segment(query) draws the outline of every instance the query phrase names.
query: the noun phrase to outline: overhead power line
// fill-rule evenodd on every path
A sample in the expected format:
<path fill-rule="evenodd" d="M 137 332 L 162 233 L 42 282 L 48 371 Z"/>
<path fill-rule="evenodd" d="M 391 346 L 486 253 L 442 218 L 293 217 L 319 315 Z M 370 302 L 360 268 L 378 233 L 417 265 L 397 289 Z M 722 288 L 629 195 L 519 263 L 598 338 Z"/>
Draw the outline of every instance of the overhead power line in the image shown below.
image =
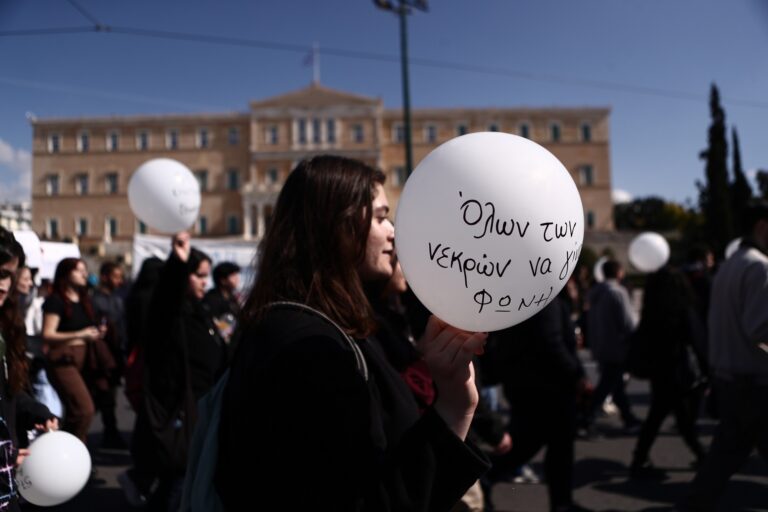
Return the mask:
<path fill-rule="evenodd" d="M 679 90 L 635 85 L 609 81 L 591 80 L 565 76 L 537 73 L 499 67 L 477 65 L 417 57 L 409 59 L 412 65 L 428 68 L 486 74 L 541 82 L 584 87 L 638 95 L 661 97 L 669 99 L 703 102 L 708 101 L 708 95 Z M 0 37 L 44 35 L 89 32 L 100 32 L 198 43 L 245 47 L 297 53 L 305 55 L 309 47 L 305 45 L 272 41 L 184 32 L 146 29 L 126 26 L 103 25 L 86 13 L 82 13 L 95 24 L 90 27 L 67 27 L 30 30 L 0 31 Z M 400 58 L 395 55 L 338 48 L 324 47 L 321 53 L 326 56 L 392 63 L 399 64 Z M 755 100 L 726 97 L 729 105 L 768 109 L 768 103 Z"/>

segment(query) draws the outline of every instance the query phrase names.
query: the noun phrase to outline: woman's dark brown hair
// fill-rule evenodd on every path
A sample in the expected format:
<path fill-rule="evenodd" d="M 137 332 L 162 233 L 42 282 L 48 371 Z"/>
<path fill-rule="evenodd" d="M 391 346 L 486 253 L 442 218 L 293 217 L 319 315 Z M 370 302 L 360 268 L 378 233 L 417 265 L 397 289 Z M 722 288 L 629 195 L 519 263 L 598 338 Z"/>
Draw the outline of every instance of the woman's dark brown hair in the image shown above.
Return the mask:
<path fill-rule="evenodd" d="M 70 273 L 83 261 L 78 258 L 65 258 L 57 265 L 54 277 L 52 294 L 56 294 L 64 301 L 65 307 L 65 314 L 68 318 L 72 313 L 72 302 L 68 297 L 66 293 L 67 288 L 71 286 L 70 281 Z M 87 287 L 75 288 L 81 303 L 88 317 L 91 321 L 95 321 L 95 317 L 89 296 L 87 292 Z"/>
<path fill-rule="evenodd" d="M 25 326 L 16 300 L 15 287 L 15 279 L 13 273 L 0 269 L 0 279 L 11 278 L 11 285 L 8 296 L 0 309 L 0 333 L 5 341 L 6 347 L 6 360 L 8 367 L 8 380 L 7 385 L 12 396 L 21 391 L 29 388 L 28 363 L 25 353 L 26 337 Z M 0 371 L 3 371 L 1 366 Z"/>
<path fill-rule="evenodd" d="M 274 301 L 289 300 L 303 303 L 322 311 L 354 337 L 365 337 L 374 330 L 373 314 L 357 271 L 364 258 L 372 217 L 371 207 L 376 185 L 384 183 L 384 174 L 361 162 L 343 157 L 324 155 L 300 162 L 287 179 L 278 198 L 271 223 L 260 246 L 260 257 L 256 281 L 242 311 L 243 323 L 261 316 L 265 306 Z"/>

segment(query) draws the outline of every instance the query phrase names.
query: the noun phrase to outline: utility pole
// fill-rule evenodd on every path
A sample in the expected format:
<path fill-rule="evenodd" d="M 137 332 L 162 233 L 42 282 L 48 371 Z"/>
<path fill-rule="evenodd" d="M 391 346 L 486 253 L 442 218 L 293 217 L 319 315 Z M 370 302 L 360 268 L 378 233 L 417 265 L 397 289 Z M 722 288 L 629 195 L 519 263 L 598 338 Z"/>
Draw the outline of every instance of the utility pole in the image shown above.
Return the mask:
<path fill-rule="evenodd" d="M 401 67 L 403 98 L 403 115 L 405 146 L 406 168 L 407 177 L 411 175 L 413 168 L 412 139 L 409 83 L 408 49 L 407 46 L 407 16 L 412 8 L 418 9 L 425 12 L 428 11 L 427 0 L 397 0 L 397 6 L 391 0 L 373 0 L 375 5 L 379 8 L 394 12 L 399 16 L 401 55 Z"/>

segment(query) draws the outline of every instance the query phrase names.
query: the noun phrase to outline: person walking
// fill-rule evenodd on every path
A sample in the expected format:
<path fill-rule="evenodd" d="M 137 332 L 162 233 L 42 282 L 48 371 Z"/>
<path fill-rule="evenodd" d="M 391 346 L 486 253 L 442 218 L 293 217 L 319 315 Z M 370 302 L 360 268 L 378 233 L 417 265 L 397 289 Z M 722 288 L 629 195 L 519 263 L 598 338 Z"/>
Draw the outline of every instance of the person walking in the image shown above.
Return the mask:
<path fill-rule="evenodd" d="M 697 472 L 688 494 L 678 508 L 685 511 L 713 511 L 728 481 L 755 448 L 768 463 L 768 202 L 760 200 L 750 204 L 746 211 L 746 225 L 741 245 L 735 254 L 723 262 L 713 281 L 709 315 L 709 360 L 720 417 L 708 455 Z"/>

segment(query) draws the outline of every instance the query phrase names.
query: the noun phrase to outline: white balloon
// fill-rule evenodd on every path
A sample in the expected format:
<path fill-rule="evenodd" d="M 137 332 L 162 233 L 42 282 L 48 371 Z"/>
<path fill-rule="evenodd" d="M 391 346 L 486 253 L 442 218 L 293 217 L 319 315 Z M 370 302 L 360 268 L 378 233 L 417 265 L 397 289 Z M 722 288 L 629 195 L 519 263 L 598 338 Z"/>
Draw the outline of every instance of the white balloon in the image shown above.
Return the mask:
<path fill-rule="evenodd" d="M 514 325 L 534 315 L 556 297 L 572 273 L 580 255 L 584 231 L 584 215 L 579 193 L 568 171 L 550 152 L 530 140 L 510 134 L 489 132 L 468 134 L 448 141 L 431 152 L 417 167 L 405 186 L 399 201 L 396 222 L 396 246 L 405 276 L 414 292 L 430 311 L 453 326 L 471 331 L 494 331 Z"/>
<path fill-rule="evenodd" d="M 40 506 L 52 506 L 60 504 L 72 498 L 79 493 L 88 481 L 91 470 L 91 460 L 87 447 L 76 437 L 64 431 L 53 431 L 41 435 L 32 442 L 29 447 L 30 452 L 16 472 L 16 482 L 20 493 L 30 503 Z"/>
<path fill-rule="evenodd" d="M 128 193 L 129 204 L 135 215 L 147 225 L 163 233 L 175 233 L 189 228 L 197 218 L 201 201 L 200 189 L 198 181 L 187 167 L 176 160 L 165 158 L 160 158 L 147 161 L 134 172 L 129 182 Z"/>
<path fill-rule="evenodd" d="M 608 261 L 608 257 L 602 255 L 597 261 L 594 265 L 593 270 L 593 276 L 596 282 L 603 282 L 605 279 L 603 271 L 603 264 Z"/>
<path fill-rule="evenodd" d="M 661 235 L 651 232 L 645 232 L 635 237 L 630 244 L 629 249 L 629 259 L 633 266 L 642 272 L 649 273 L 657 271 L 667 263 L 670 255 L 670 248 L 668 243 Z"/>
<path fill-rule="evenodd" d="M 730 258 L 738 249 L 741 243 L 742 239 L 743 238 L 739 237 L 731 241 L 727 246 L 725 250 L 725 259 Z"/>

